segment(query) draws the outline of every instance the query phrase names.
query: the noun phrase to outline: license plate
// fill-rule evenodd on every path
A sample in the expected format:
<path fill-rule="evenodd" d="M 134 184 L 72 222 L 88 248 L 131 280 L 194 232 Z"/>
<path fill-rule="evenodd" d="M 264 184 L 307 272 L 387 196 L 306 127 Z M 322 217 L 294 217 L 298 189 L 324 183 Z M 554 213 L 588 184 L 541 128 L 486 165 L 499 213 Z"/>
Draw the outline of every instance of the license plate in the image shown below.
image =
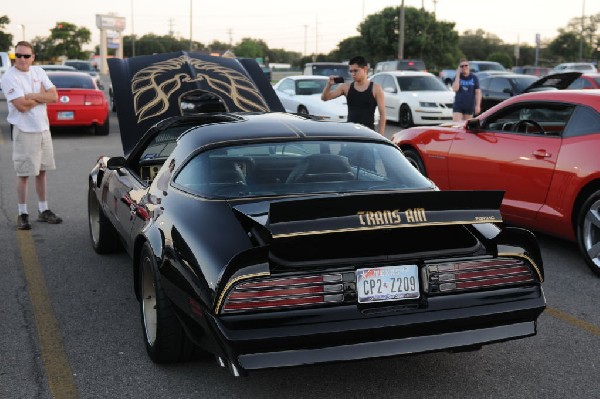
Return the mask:
<path fill-rule="evenodd" d="M 57 119 L 60 120 L 73 120 L 74 118 L 74 112 L 72 111 L 67 111 L 63 112 L 58 112 Z"/>
<path fill-rule="evenodd" d="M 356 271 L 358 299 L 359 303 L 366 303 L 403 300 L 419 298 L 419 290 L 418 267 L 415 265 L 402 265 L 384 267 L 359 269 Z"/>

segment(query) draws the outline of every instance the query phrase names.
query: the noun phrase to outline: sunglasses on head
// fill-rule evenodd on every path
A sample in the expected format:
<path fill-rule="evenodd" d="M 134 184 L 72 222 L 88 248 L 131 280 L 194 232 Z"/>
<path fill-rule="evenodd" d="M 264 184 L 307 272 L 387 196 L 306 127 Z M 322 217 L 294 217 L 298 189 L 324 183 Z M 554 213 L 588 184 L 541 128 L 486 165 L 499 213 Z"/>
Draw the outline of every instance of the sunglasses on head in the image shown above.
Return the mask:
<path fill-rule="evenodd" d="M 28 59 L 32 57 L 32 54 L 23 54 L 17 53 L 15 54 L 16 58 L 23 58 Z"/>

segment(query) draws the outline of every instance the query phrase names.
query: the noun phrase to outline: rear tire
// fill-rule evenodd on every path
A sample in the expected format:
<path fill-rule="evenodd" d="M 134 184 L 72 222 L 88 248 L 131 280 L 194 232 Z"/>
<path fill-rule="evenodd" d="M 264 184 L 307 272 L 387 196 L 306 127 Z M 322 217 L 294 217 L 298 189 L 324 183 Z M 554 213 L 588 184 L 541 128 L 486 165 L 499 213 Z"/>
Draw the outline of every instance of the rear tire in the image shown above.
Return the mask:
<path fill-rule="evenodd" d="M 600 190 L 592 193 L 584 203 L 579 213 L 577 221 L 577 240 L 581 251 L 587 264 L 596 275 L 600 276 Z"/>
<path fill-rule="evenodd" d="M 98 136 L 105 136 L 109 134 L 110 128 L 109 116 L 107 115 L 106 119 L 103 125 L 96 125 L 95 128 L 95 135 Z"/>
<path fill-rule="evenodd" d="M 404 129 L 414 126 L 414 124 L 411 110 L 409 106 L 405 104 L 403 104 L 400 109 L 399 118 L 399 122 L 401 127 Z"/>
<path fill-rule="evenodd" d="M 416 168 L 420 173 L 427 177 L 427 173 L 425 167 L 425 166 L 420 156 L 416 150 L 412 149 L 403 149 L 402 151 L 404 155 L 412 166 Z"/>
<path fill-rule="evenodd" d="M 200 349 L 190 341 L 175 313 L 174 306 L 162 289 L 161 278 L 151 246 L 146 242 L 142 249 L 139 264 L 139 276 L 140 310 L 145 344 L 148 355 L 154 363 L 172 363 L 192 360 L 198 357 Z"/>
<path fill-rule="evenodd" d="M 117 252 L 122 249 L 122 245 L 118 238 L 118 234 L 113 226 L 103 212 L 92 188 L 90 187 L 88 194 L 88 211 L 89 231 L 92 244 L 95 251 L 100 254 L 104 254 Z"/>

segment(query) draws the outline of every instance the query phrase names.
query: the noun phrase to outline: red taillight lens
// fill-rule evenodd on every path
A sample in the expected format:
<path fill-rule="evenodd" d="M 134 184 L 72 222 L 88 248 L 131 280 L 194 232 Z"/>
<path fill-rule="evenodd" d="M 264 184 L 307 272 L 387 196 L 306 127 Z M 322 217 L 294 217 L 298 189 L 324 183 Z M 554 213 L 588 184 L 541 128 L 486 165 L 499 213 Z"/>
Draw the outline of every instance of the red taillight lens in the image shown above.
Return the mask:
<path fill-rule="evenodd" d="M 325 274 L 327 275 L 295 276 L 263 279 L 258 281 L 244 282 L 235 285 L 226 296 L 222 310 L 223 313 L 265 310 L 292 307 L 299 307 L 340 302 L 344 302 L 344 286 L 342 274 Z"/>
<path fill-rule="evenodd" d="M 101 94 L 87 94 L 89 95 L 85 95 L 85 97 L 84 104 L 88 106 L 93 105 L 102 105 L 104 100 L 104 96 Z"/>
<path fill-rule="evenodd" d="M 427 265 L 427 278 L 430 293 L 448 293 L 467 290 L 501 287 L 505 286 L 536 282 L 535 276 L 531 267 L 528 263 L 521 259 L 503 258 L 498 259 L 477 261 L 442 263 L 444 264 L 433 264 Z"/>

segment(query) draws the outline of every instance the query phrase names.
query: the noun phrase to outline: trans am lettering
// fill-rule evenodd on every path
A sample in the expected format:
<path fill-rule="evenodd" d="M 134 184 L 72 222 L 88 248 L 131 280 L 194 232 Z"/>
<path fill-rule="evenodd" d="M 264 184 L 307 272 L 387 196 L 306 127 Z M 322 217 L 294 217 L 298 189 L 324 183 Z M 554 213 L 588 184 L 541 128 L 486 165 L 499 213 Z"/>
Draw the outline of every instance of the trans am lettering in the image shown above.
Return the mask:
<path fill-rule="evenodd" d="M 425 210 L 424 208 L 409 208 L 402 213 L 399 209 L 391 210 L 369 211 L 362 211 L 356 212 L 361 225 L 369 226 L 388 225 L 393 225 L 405 223 L 418 223 L 427 221 Z"/>

